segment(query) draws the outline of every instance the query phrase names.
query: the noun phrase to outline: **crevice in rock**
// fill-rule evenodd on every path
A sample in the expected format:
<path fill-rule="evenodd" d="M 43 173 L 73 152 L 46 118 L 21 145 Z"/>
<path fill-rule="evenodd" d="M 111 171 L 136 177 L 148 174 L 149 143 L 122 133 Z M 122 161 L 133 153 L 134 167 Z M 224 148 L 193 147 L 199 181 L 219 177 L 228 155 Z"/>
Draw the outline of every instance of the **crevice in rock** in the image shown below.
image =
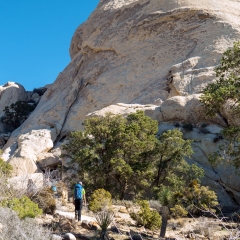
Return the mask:
<path fill-rule="evenodd" d="M 197 41 L 194 40 L 192 41 L 194 44 L 192 48 L 188 54 L 186 56 L 186 60 L 190 58 L 190 56 L 194 51 L 197 45 Z"/>
<path fill-rule="evenodd" d="M 161 105 L 159 108 L 161 116 L 162 116 L 163 121 L 165 121 L 164 116 L 161 110 Z"/>
<path fill-rule="evenodd" d="M 73 78 L 75 78 L 77 76 L 80 69 L 82 65 L 83 61 L 82 59 L 80 62 L 76 67 L 73 74 Z"/>
<path fill-rule="evenodd" d="M 237 205 L 240 205 L 236 199 L 234 195 L 231 191 L 227 190 L 224 183 L 221 182 L 221 178 L 219 181 L 217 181 L 213 179 L 208 176 L 204 175 L 205 177 L 213 181 L 214 182 L 218 183 L 222 188 L 223 190 L 224 191 L 228 194 L 233 202 L 234 203 Z M 218 174 L 217 172 L 216 174 Z"/>
<path fill-rule="evenodd" d="M 115 49 L 111 48 L 100 48 L 99 46 L 99 48 L 88 46 L 90 45 L 86 45 L 82 47 L 81 50 L 83 54 L 87 54 L 89 51 L 89 50 L 95 53 L 104 52 L 112 52 L 117 55 L 119 55 L 118 51 L 117 53 Z"/>
<path fill-rule="evenodd" d="M 62 140 L 62 130 L 64 127 L 66 121 L 68 117 L 69 113 L 70 112 L 73 105 L 74 105 L 78 98 L 79 94 L 88 84 L 89 83 L 85 83 L 84 85 L 84 79 L 82 78 L 81 80 L 79 89 L 76 91 L 75 96 L 73 101 L 70 105 L 65 115 L 64 121 L 63 122 L 62 127 L 57 137 L 56 138 L 55 142 L 58 142 L 61 138 Z"/>

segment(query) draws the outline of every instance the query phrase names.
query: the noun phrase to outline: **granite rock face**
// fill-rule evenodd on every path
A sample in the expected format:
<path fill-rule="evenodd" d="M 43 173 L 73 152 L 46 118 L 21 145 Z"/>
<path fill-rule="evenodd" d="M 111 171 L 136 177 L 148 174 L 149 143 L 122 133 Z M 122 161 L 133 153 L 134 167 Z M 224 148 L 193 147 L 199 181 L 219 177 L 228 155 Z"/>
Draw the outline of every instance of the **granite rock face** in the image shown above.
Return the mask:
<path fill-rule="evenodd" d="M 200 1 L 168 0 L 163 1 L 153 0 L 128 0 L 124 1 L 116 0 L 106 0 L 100 2 L 97 8 L 86 22 L 77 29 L 73 37 L 70 48 L 70 52 L 72 59 L 71 63 L 61 72 L 54 83 L 46 91 L 33 115 L 23 125 L 21 131 L 28 131 L 37 127 L 44 128 L 50 125 L 54 126 L 58 135 L 58 139 L 62 138 L 67 132 L 81 128 L 81 124 L 87 114 L 112 104 L 118 103 L 137 104 L 150 104 L 157 100 L 164 101 L 171 96 L 185 96 L 199 93 L 206 84 L 214 80 L 213 68 L 218 64 L 223 52 L 235 41 L 240 38 L 239 14 L 240 2 L 227 0 L 216 3 L 209 0 Z"/>
<path fill-rule="evenodd" d="M 102 0 L 87 21 L 78 28 L 74 34 L 70 47 L 71 62 L 59 75 L 56 80 L 43 95 L 35 110 L 25 122 L 17 129 L 13 133 L 4 148 L 5 159 L 11 162 L 23 159 L 21 153 L 22 146 L 26 146 L 27 139 L 20 141 L 22 135 L 34 135 L 32 131 L 46 130 L 52 132 L 41 137 L 41 141 L 47 144 L 42 151 L 47 151 L 50 145 L 59 144 L 69 132 L 83 128 L 82 123 L 87 115 L 101 109 L 120 103 L 135 105 L 145 105 L 146 109 L 159 123 L 166 122 L 191 122 L 197 125 L 206 120 L 199 101 L 199 93 L 206 85 L 214 80 L 214 67 L 218 65 L 223 52 L 236 41 L 240 39 L 240 0 L 224 0 L 220 1 L 204 0 Z M 210 122 L 224 127 L 227 123 L 220 117 Z M 240 192 L 240 188 L 235 189 L 227 179 L 224 184 L 235 191 Z M 36 156 L 40 151 L 33 147 L 31 155 Z M 125 111 L 121 105 L 116 111 Z M 33 172 L 35 168 L 29 168 L 29 173 Z M 28 159 L 35 163 L 35 157 Z M 233 122 L 237 125 L 238 121 L 234 118 Z M 228 115 L 227 111 L 223 114 Z"/>

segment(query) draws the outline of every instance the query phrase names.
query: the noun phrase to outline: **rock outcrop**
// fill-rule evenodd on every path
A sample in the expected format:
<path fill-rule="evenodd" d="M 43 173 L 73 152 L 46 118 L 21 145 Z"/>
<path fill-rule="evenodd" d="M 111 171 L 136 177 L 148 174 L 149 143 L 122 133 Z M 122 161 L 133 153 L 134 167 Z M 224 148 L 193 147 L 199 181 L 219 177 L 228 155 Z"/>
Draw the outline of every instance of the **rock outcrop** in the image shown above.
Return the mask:
<path fill-rule="evenodd" d="M 14 82 L 8 82 L 8 83 L 2 86 L 0 86 L 0 100 L 1 98 L 0 105 L 0 116 L 2 116 L 4 112 L 2 111 L 6 108 L 5 107 L 10 105 L 18 101 L 25 101 L 27 97 L 27 94 L 23 86 Z"/>
<path fill-rule="evenodd" d="M 1 120 L 4 114 L 4 110 L 6 106 L 9 106 L 14 103 L 18 101 L 25 101 L 27 97 L 27 94 L 23 86 L 19 84 L 12 82 L 7 82 L 5 85 L 1 86 L 0 87 L 0 118 Z M 13 130 L 11 126 L 7 126 L 6 124 L 1 121 L 0 122 L 0 132 L 7 132 Z"/>
<path fill-rule="evenodd" d="M 82 123 L 88 114 L 118 103 L 130 104 L 147 105 L 146 111 L 161 123 L 166 122 L 190 122 L 197 125 L 205 120 L 205 115 L 198 100 L 200 91 L 215 78 L 213 69 L 219 62 L 223 52 L 235 41 L 240 40 L 240 0 L 223 0 L 219 2 L 208 0 L 114 0 L 101 0 L 97 8 L 85 23 L 80 26 L 74 34 L 70 48 L 71 62 L 59 75 L 56 80 L 43 95 L 37 107 L 27 120 L 17 129 L 13 133 L 4 148 L 4 158 L 12 163 L 22 162 L 27 172 L 32 173 L 36 168 L 36 157 L 41 151 L 46 152 L 52 147 L 62 142 L 67 133 L 82 128 Z M 240 204 L 237 195 L 240 191 L 239 187 L 233 185 L 230 180 L 224 180 L 225 189 L 235 196 L 237 204 Z M 41 150 L 33 147 L 28 157 L 24 153 L 32 135 L 35 142 L 41 141 L 44 145 Z M 211 123 L 224 127 L 227 123 L 220 116 L 216 119 L 212 119 Z M 205 142 L 196 147 L 202 150 L 211 146 Z M 215 176 L 214 180 L 223 181 L 221 170 L 217 169 L 219 178 Z M 15 174 L 19 174 L 24 170 L 17 168 Z M 34 134 L 39 131 L 43 131 L 48 134 Z M 119 105 L 117 111 L 125 111 Z M 202 158 L 203 154 L 197 157 Z M 234 119 L 234 124 L 238 121 Z M 29 164 L 29 168 L 25 167 Z"/>

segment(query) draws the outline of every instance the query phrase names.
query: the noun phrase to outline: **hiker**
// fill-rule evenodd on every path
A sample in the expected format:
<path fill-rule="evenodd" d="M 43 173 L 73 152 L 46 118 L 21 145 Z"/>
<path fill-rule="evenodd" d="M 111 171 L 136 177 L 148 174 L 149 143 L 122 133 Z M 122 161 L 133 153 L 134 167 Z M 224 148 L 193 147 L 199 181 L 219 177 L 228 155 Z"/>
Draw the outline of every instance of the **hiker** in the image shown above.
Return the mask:
<path fill-rule="evenodd" d="M 73 202 L 75 205 L 75 219 L 79 221 L 81 221 L 81 214 L 83 203 L 84 202 L 85 207 L 86 205 L 86 203 L 85 190 L 82 185 L 82 183 L 80 180 L 74 187 L 74 191 Z"/>
<path fill-rule="evenodd" d="M 57 198 L 58 197 L 57 188 L 55 184 L 53 183 L 52 182 L 51 189 L 53 192 L 55 198 Z"/>

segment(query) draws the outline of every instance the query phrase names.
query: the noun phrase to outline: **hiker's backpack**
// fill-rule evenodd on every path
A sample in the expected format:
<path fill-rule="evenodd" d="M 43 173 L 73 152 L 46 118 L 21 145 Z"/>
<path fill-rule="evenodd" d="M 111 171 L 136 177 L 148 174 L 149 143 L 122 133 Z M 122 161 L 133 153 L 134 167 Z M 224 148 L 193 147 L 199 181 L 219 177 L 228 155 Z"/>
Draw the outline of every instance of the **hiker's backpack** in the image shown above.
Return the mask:
<path fill-rule="evenodd" d="M 82 192 L 83 188 L 80 184 L 76 184 L 74 188 L 74 198 L 77 199 L 82 199 Z"/>
<path fill-rule="evenodd" d="M 57 187 L 54 185 L 53 184 L 51 188 L 53 192 L 57 192 Z"/>

